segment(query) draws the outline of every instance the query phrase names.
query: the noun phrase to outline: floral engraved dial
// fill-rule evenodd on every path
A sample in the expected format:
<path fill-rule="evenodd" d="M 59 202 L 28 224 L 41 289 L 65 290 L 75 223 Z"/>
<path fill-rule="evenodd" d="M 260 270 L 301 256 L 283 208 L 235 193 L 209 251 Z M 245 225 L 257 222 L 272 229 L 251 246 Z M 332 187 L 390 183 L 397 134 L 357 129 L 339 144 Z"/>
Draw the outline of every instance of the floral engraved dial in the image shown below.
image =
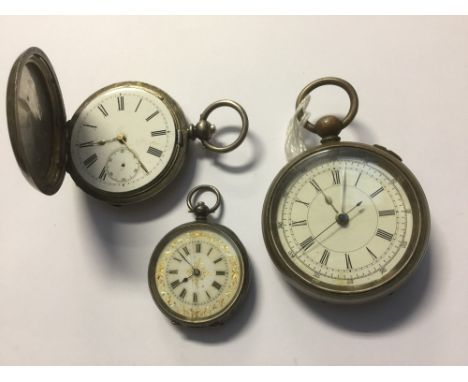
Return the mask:
<path fill-rule="evenodd" d="M 330 291 L 347 293 L 360 292 L 383 284 L 403 269 L 408 260 L 407 249 L 413 233 L 413 221 L 412 208 L 407 194 L 399 179 L 398 174 L 394 174 L 369 157 L 362 157 L 351 155 L 329 155 L 323 153 L 302 161 L 299 166 L 280 182 L 282 193 L 278 199 L 275 217 L 276 221 L 275 228 L 279 247 L 290 267 L 312 280 L 317 287 Z"/>
<path fill-rule="evenodd" d="M 170 110 L 159 96 L 145 87 L 129 84 L 102 90 L 85 102 L 73 120 L 70 150 L 71 160 L 76 173 L 86 183 L 102 191 L 118 193 L 136 190 L 149 184 L 163 171 L 170 161 L 173 154 L 176 141 L 176 129 Z"/>
<path fill-rule="evenodd" d="M 152 277 L 156 290 L 152 292 L 157 294 L 156 301 L 163 305 L 165 309 L 182 320 L 191 323 L 200 323 L 213 320 L 222 315 L 229 310 L 240 294 L 245 275 L 243 259 L 236 245 L 229 237 L 209 228 L 183 230 L 167 242 L 159 253 L 155 253 L 158 257 L 153 267 L 150 266 L 150 280 Z"/>

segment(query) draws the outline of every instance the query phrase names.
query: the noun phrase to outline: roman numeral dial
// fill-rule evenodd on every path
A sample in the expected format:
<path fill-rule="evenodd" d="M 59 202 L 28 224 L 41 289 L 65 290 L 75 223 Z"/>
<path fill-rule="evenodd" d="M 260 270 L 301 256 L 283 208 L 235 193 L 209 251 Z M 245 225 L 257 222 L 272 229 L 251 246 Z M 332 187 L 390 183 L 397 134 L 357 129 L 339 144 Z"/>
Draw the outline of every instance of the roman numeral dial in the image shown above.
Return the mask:
<path fill-rule="evenodd" d="M 156 291 L 151 287 L 152 293 L 158 293 L 158 300 L 166 304 L 166 308 L 180 316 L 186 316 L 191 320 L 220 314 L 231 306 L 232 301 L 239 296 L 239 292 L 243 285 L 245 272 L 244 262 L 238 248 L 234 244 L 233 239 L 208 228 L 198 229 L 181 226 L 176 228 L 173 232 L 168 234 L 169 238 L 161 247 L 156 249 L 150 264 L 150 285 L 156 285 Z"/>
<path fill-rule="evenodd" d="M 348 288 L 354 290 L 385 277 L 402 257 L 412 231 L 412 215 L 405 212 L 409 207 L 409 200 L 402 186 L 389 170 L 380 166 L 379 162 L 372 162 L 366 154 L 357 159 L 336 154 L 337 150 L 328 161 L 326 151 L 320 152 L 320 159 L 309 159 L 305 157 L 295 165 L 294 171 L 286 172 L 277 179 L 275 185 L 281 194 L 281 198 L 273 199 L 278 204 L 270 209 L 277 214 L 271 217 L 274 226 L 269 225 L 275 236 L 268 239 L 275 241 L 276 248 L 281 248 L 281 258 L 287 264 L 286 268 L 295 270 L 303 277 L 304 273 L 311 280 L 315 280 L 325 288 L 340 290 Z"/>
<path fill-rule="evenodd" d="M 89 184 L 94 189 L 105 192 L 111 198 L 120 199 L 120 194 L 137 191 L 148 186 L 169 166 L 178 158 L 173 154 L 177 144 L 177 134 L 173 111 L 165 102 L 163 98 L 138 84 L 129 83 L 128 86 L 120 86 L 103 90 L 81 107 L 78 115 L 73 118 L 70 141 L 70 158 L 78 178 L 85 184 Z"/>

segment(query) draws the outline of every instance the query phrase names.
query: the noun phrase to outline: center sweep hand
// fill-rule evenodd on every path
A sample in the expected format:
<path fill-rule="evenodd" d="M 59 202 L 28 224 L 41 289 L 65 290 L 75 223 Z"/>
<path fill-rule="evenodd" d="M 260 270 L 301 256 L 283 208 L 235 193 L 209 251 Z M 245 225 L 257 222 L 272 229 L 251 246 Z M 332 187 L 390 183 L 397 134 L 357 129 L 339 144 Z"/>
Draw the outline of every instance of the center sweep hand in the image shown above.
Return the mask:
<path fill-rule="evenodd" d="M 148 174 L 149 172 L 135 151 L 130 148 L 127 143 L 125 135 L 121 134 L 117 134 L 119 135 L 115 138 L 122 144 L 125 145 L 128 150 L 133 154 L 141 166 L 144 171 Z"/>
<path fill-rule="evenodd" d="M 297 252 L 295 253 L 293 257 L 295 256 L 303 250 L 306 250 L 310 248 L 311 246 L 316 240 L 319 237 L 329 229 L 333 226 L 339 222 L 336 219 L 324 229 L 310 241 L 310 245 L 303 247 Z M 360 201 L 353 207 L 345 213 L 347 215 L 352 212 L 355 208 L 359 207 L 362 203 L 362 201 Z"/>

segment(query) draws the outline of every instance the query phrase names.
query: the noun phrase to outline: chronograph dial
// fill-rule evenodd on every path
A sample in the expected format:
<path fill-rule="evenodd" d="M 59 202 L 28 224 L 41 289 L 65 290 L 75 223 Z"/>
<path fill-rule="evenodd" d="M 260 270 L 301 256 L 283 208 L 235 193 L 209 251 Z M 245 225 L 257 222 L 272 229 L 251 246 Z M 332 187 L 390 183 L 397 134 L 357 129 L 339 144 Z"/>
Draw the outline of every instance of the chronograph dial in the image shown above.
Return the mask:
<path fill-rule="evenodd" d="M 304 152 L 284 167 L 276 177 L 270 187 L 265 200 L 262 219 L 263 235 L 270 256 L 279 269 L 294 286 L 312 296 L 325 301 L 341 303 L 365 302 L 390 293 L 403 283 L 415 270 L 426 250 L 430 226 L 429 209 L 421 186 L 409 169 L 403 164 L 399 156 L 383 147 L 350 142 L 340 142 L 339 133 L 344 126 L 351 121 L 357 111 L 357 97 L 352 86 L 340 79 L 326 78 L 313 83 L 301 93 L 300 98 L 319 85 L 328 84 L 341 85 L 351 96 L 351 110 L 342 122 L 334 116 L 323 117 L 315 126 L 310 124 L 308 128 L 322 137 L 322 145 Z"/>

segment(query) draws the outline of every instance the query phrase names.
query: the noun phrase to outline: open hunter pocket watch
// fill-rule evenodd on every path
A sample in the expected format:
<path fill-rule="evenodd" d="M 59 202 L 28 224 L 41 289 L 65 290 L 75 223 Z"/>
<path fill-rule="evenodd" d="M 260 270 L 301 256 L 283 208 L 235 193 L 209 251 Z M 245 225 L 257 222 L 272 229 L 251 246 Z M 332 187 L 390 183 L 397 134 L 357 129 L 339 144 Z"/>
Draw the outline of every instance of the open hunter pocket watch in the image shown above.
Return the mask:
<path fill-rule="evenodd" d="M 156 246 L 149 265 L 148 277 L 151 294 L 158 307 L 173 323 L 195 327 L 210 326 L 223 323 L 246 296 L 250 277 L 249 262 L 246 252 L 241 242 L 231 230 L 221 225 L 207 222 L 207 216 L 219 207 L 222 196 L 215 187 L 208 185 L 200 185 L 191 190 L 186 198 L 190 213 L 195 213 L 196 221 L 180 225 L 168 233 Z M 198 202 L 194 205 L 193 198 L 196 193 L 206 191 L 214 193 L 217 199 L 213 207 L 209 207 L 203 202 Z"/>
<path fill-rule="evenodd" d="M 54 194 L 60 187 L 67 170 L 77 185 L 83 190 L 94 197 L 116 205 L 123 205 L 142 201 L 155 195 L 163 189 L 177 176 L 183 165 L 188 145 L 188 138 L 199 138 L 207 149 L 217 152 L 228 152 L 239 146 L 245 138 L 248 127 L 248 118 L 242 107 L 232 100 L 221 100 L 213 103 L 205 109 L 196 125 L 189 125 L 180 107 L 167 93 L 151 85 L 140 82 L 125 82 L 113 84 L 102 89 L 88 97 L 75 113 L 71 120 L 67 123 L 60 87 L 51 63 L 43 51 L 37 48 L 30 48 L 17 59 L 10 73 L 7 92 L 7 115 L 10 138 L 17 161 L 25 176 L 31 184 L 45 194 Z M 233 108 L 241 115 L 242 127 L 239 137 L 230 145 L 223 147 L 215 146 L 210 140 L 216 128 L 206 120 L 214 109 L 222 106 Z"/>
<path fill-rule="evenodd" d="M 262 221 L 264 241 L 274 263 L 292 285 L 310 295 L 324 301 L 341 303 L 364 302 L 391 293 L 411 275 L 426 251 L 430 228 L 430 218 L 428 205 L 420 184 L 398 155 L 381 146 L 350 142 L 340 142 L 339 132 L 352 121 L 358 110 L 358 97 L 353 87 L 346 81 L 336 78 L 323 78 L 309 84 L 299 94 L 296 105 L 298 109 L 295 122 L 321 137 L 322 145 L 308 150 L 287 164 L 276 177 L 270 187 L 264 203 Z M 334 85 L 343 88 L 350 97 L 350 109 L 343 121 L 334 116 L 321 117 L 314 125 L 307 120 L 308 116 L 304 111 L 304 100 L 311 91 L 322 85 Z"/>

